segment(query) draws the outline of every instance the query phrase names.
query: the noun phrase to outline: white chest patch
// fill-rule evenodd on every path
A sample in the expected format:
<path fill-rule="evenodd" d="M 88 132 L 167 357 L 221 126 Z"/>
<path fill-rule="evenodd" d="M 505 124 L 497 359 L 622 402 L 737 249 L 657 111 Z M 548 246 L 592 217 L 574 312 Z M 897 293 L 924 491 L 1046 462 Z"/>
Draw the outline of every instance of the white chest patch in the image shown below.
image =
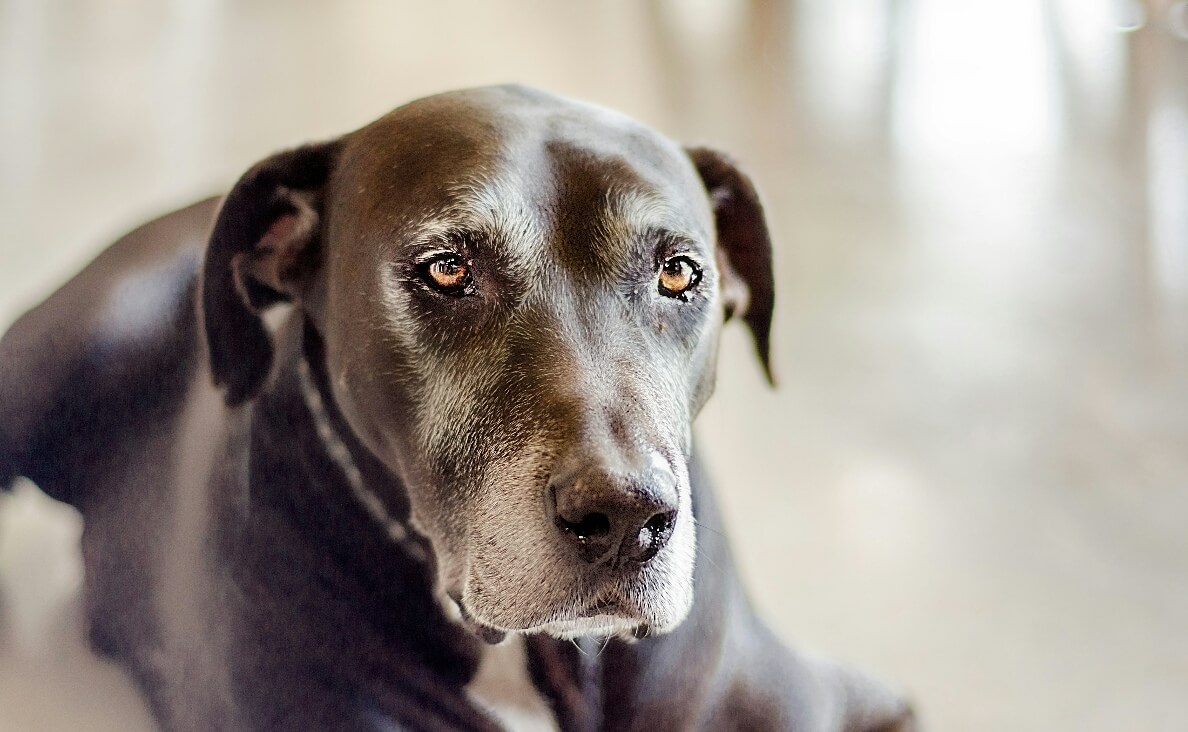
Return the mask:
<path fill-rule="evenodd" d="M 468 687 L 469 694 L 476 702 L 493 713 L 506 729 L 516 732 L 557 732 L 558 728 L 548 704 L 535 687 L 530 678 L 527 665 L 527 655 L 524 640 L 519 636 L 510 636 L 504 643 L 486 648 L 478 673 Z"/>

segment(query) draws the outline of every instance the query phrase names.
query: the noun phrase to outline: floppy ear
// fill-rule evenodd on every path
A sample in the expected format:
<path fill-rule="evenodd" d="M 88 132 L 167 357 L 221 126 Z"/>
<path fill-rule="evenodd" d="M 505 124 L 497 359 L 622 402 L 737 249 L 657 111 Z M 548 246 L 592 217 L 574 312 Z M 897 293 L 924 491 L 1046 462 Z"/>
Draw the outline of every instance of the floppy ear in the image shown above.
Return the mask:
<path fill-rule="evenodd" d="M 335 141 L 282 152 L 260 162 L 243 175 L 223 201 L 207 247 L 202 278 L 201 304 L 212 374 L 216 385 L 225 387 L 226 404 L 236 406 L 257 393 L 271 370 L 273 347 L 260 314 L 271 305 L 296 299 L 320 263 L 320 235 L 324 189 L 336 161 L 341 143 Z"/>
<path fill-rule="evenodd" d="M 740 315 L 751 331 L 758 355 L 769 383 L 775 385 L 770 361 L 770 329 L 774 305 L 774 286 L 771 257 L 771 245 L 762 205 L 752 183 L 725 154 L 708 148 L 697 147 L 686 149 L 705 186 L 715 218 L 719 267 L 722 273 L 722 289 L 727 319 Z"/>

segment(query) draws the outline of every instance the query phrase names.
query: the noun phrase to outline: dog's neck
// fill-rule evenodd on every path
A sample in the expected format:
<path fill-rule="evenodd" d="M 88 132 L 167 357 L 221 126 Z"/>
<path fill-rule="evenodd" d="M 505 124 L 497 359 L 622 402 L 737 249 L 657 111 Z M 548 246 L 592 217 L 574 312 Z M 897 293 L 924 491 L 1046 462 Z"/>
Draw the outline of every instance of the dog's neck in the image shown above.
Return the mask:
<path fill-rule="evenodd" d="M 248 479 L 248 526 L 241 539 L 246 564 L 259 561 L 268 565 L 247 567 L 252 581 L 283 589 L 285 577 L 303 578 L 309 586 L 296 590 L 310 593 L 308 607 L 334 606 L 340 609 L 353 625 L 339 628 L 345 656 L 356 651 L 349 647 L 354 634 L 365 656 L 418 661 L 462 686 L 475 674 L 480 647 L 476 639 L 446 615 L 434 592 L 435 566 L 427 539 L 408 528 L 409 505 L 405 485 L 354 436 L 331 398 L 318 333 L 296 313 L 277 335 L 277 372 L 271 384 L 250 406 L 251 464 Z M 270 558 L 270 542 L 286 546 L 287 557 Z"/>
<path fill-rule="evenodd" d="M 321 500 L 350 507 L 367 517 L 367 529 L 363 533 L 386 544 L 393 556 L 423 567 L 426 574 L 433 571 L 428 540 L 409 529 L 409 504 L 407 491 L 400 479 L 389 470 L 353 434 L 334 401 L 329 386 L 322 339 L 312 324 L 295 313 L 294 317 L 279 335 L 278 360 L 281 364 L 272 387 L 257 399 L 253 423 L 253 434 L 280 427 L 286 446 L 298 446 L 302 456 L 301 464 L 311 471 L 302 487 L 312 489 Z"/>
<path fill-rule="evenodd" d="M 353 447 L 348 444 L 341 428 L 342 419 L 331 399 L 321 354 L 320 338 L 308 324 L 303 341 L 305 348 L 296 370 L 304 403 L 313 422 L 318 439 L 325 454 L 337 465 L 353 499 L 361 506 L 394 545 L 408 557 L 419 562 L 428 562 L 429 558 L 425 543 L 411 534 L 407 520 L 394 516 L 388 505 L 364 478 L 357 455 L 366 455 L 366 448 L 356 443 Z"/>

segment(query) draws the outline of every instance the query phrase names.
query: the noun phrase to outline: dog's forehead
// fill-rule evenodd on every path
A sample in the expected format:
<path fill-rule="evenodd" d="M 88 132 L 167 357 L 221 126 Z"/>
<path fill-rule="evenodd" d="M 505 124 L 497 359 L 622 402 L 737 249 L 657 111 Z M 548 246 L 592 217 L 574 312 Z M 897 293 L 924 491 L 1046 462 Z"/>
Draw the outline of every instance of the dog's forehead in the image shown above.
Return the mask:
<path fill-rule="evenodd" d="M 649 230 L 668 230 L 700 240 L 709 240 L 710 217 L 705 193 L 689 159 L 678 145 L 651 129 L 618 113 L 522 87 L 494 87 L 437 95 L 406 105 L 351 136 L 340 175 L 346 193 L 364 192 L 361 214 L 371 227 L 383 225 L 389 238 L 440 228 L 498 228 L 520 240 L 547 239 L 583 231 L 619 232 L 624 236 Z"/>

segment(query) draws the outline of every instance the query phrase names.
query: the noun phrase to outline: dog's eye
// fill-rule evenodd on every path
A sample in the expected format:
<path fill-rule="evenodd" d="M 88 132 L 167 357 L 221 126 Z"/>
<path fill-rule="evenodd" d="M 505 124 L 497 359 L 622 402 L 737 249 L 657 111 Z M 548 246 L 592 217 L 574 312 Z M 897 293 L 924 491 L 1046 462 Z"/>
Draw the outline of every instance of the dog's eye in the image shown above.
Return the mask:
<path fill-rule="evenodd" d="M 661 294 L 670 297 L 680 297 L 696 286 L 700 280 L 702 275 L 701 269 L 689 258 L 685 256 L 677 256 L 668 259 L 664 263 L 659 276 L 659 290 Z"/>
<path fill-rule="evenodd" d="M 422 279 L 432 288 L 444 294 L 455 296 L 461 296 L 469 293 L 472 288 L 472 280 L 468 263 L 460 255 L 450 252 L 443 252 L 435 255 L 419 263 L 419 269 Z"/>

